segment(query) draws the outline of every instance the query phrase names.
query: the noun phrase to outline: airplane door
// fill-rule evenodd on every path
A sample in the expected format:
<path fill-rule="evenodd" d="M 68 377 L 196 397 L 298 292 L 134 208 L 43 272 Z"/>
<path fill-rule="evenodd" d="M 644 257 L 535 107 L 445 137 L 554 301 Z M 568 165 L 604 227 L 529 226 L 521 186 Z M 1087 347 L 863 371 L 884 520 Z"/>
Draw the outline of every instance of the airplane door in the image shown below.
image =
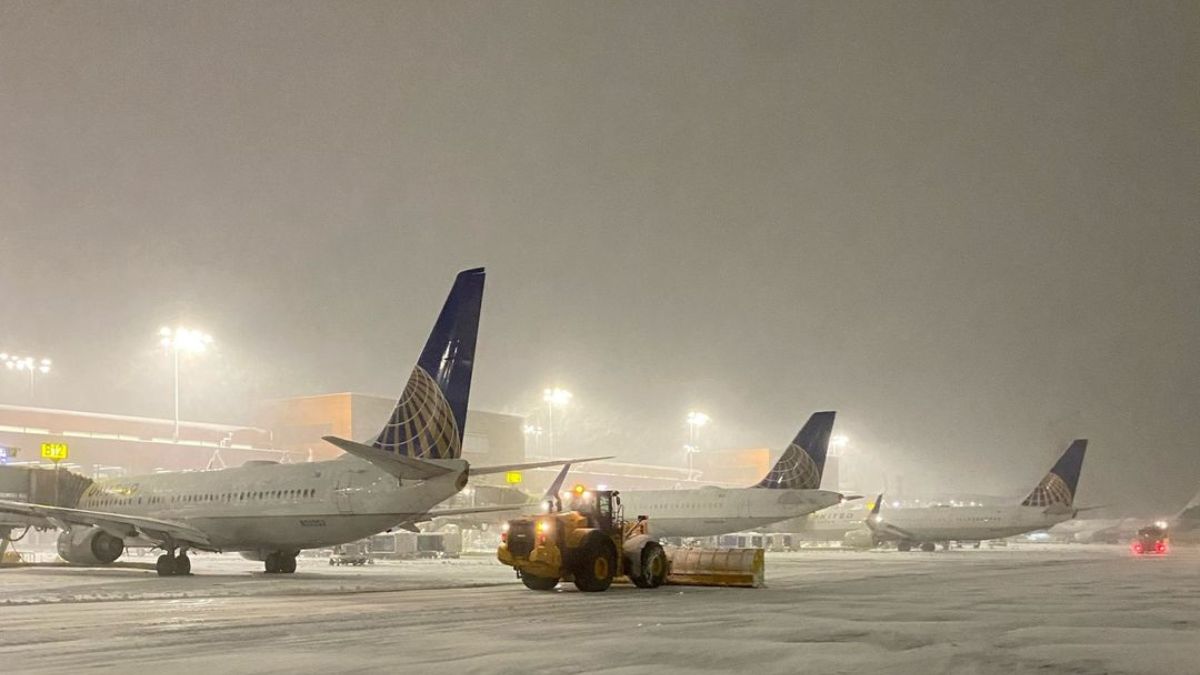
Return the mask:
<path fill-rule="evenodd" d="M 335 484 L 334 493 L 334 499 L 336 507 L 339 513 L 347 514 L 353 513 L 352 496 L 352 487 L 351 480 L 353 475 L 349 472 L 344 472 L 339 475 Z"/>

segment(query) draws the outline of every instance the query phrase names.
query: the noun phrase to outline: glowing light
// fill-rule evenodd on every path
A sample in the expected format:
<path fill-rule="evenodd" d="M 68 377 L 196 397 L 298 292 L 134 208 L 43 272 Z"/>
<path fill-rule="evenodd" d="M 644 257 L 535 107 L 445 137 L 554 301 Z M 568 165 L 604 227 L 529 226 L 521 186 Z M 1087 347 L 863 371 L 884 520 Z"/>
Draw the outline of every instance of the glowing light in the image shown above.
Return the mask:
<path fill-rule="evenodd" d="M 711 417 L 703 412 L 692 411 L 687 413 L 686 421 L 690 425 L 697 428 L 706 426 L 711 421 Z"/>
<path fill-rule="evenodd" d="M 543 401 L 554 407 L 562 408 L 569 404 L 573 398 L 573 394 L 567 390 L 555 387 L 544 389 L 543 396 Z"/>
<path fill-rule="evenodd" d="M 161 345 L 166 349 L 186 353 L 201 353 L 207 350 L 213 342 L 213 337 L 202 331 L 181 327 L 172 328 L 162 327 L 159 332 Z"/>

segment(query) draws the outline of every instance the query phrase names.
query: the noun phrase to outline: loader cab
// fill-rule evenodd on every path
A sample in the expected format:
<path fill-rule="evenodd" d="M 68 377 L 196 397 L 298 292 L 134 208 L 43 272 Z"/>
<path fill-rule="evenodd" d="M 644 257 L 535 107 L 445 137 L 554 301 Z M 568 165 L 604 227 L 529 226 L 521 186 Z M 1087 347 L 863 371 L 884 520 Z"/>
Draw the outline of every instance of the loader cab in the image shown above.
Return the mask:
<path fill-rule="evenodd" d="M 618 491 L 599 491 L 595 493 L 595 511 L 593 516 L 596 528 L 609 532 L 620 528 L 623 524 L 623 511 Z"/>
<path fill-rule="evenodd" d="M 618 491 L 607 490 L 593 491 L 585 491 L 577 488 L 572 494 L 569 509 L 580 513 L 587 517 L 590 527 L 607 532 L 611 532 L 623 525 L 623 512 Z"/>

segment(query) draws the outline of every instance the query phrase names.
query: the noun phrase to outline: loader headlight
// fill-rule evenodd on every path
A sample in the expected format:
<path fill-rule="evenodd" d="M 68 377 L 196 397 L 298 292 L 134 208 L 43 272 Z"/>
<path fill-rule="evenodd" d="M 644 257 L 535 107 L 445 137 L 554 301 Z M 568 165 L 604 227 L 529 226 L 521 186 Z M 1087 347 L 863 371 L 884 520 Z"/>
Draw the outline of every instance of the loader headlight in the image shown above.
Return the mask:
<path fill-rule="evenodd" d="M 506 521 L 502 524 L 501 529 L 502 533 L 507 533 L 510 529 L 510 523 Z"/>
<path fill-rule="evenodd" d="M 551 528 L 551 523 L 547 520 L 540 520 L 537 524 L 537 531 L 543 534 L 547 533 Z"/>

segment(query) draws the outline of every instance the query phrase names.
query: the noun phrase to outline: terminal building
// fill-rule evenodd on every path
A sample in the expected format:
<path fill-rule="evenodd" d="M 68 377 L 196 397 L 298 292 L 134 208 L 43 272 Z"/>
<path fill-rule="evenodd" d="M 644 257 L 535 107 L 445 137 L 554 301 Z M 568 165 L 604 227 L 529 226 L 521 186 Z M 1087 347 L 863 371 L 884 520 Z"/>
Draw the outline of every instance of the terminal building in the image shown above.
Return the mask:
<path fill-rule="evenodd" d="M 175 421 L 168 419 L 35 407 L 0 405 L 0 462 L 18 466 L 54 466 L 40 454 L 43 444 L 67 445 L 68 455 L 60 467 L 91 478 L 160 472 L 215 469 L 238 466 L 247 461 L 307 462 L 334 459 L 343 452 L 321 438 L 331 434 L 360 441 L 372 438 L 395 405 L 394 399 L 355 393 L 336 393 L 269 400 L 260 405 L 252 426 L 204 422 L 180 421 L 176 438 Z M 570 481 L 616 489 L 665 489 L 694 487 L 700 485 L 745 486 L 754 484 L 768 472 L 773 458 L 769 448 L 707 451 L 695 454 L 692 471 L 682 467 L 623 462 L 623 448 L 607 451 L 614 459 L 575 465 L 571 471 Z M 494 465 L 536 461 L 545 457 L 527 456 L 523 416 L 472 409 L 469 413 L 462 457 L 475 465 Z M 554 467 L 507 475 L 472 477 L 472 485 L 512 485 L 539 495 L 558 472 Z M 572 454 L 567 443 L 559 455 Z"/>

